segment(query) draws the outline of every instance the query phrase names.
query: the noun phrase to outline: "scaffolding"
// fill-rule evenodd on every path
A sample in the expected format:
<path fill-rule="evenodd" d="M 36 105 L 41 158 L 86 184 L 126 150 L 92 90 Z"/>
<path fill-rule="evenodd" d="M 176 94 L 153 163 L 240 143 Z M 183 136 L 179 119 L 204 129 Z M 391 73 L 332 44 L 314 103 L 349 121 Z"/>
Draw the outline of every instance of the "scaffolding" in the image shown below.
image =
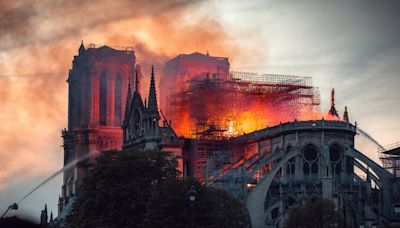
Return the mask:
<path fill-rule="evenodd" d="M 234 71 L 230 73 L 230 77 L 208 76 L 197 76 L 188 81 L 184 89 L 170 98 L 170 108 L 169 113 L 174 113 L 173 119 L 183 119 L 177 122 L 187 126 L 191 138 L 210 140 L 223 140 L 267 127 L 267 126 L 289 121 L 311 119 L 315 113 L 319 113 L 320 109 L 320 96 L 317 88 L 312 86 L 312 78 L 290 75 L 262 74 Z"/>
<path fill-rule="evenodd" d="M 396 177 L 400 177 L 400 142 L 396 142 L 396 143 L 391 144 L 382 148 L 379 148 L 378 151 L 380 159 L 382 162 L 383 166 L 387 171 L 391 173 Z"/>
<path fill-rule="evenodd" d="M 195 145 L 196 143 L 195 149 L 193 155 L 194 164 L 193 169 L 193 176 L 197 178 L 200 182 L 209 180 L 211 176 L 218 174 L 218 171 L 223 169 L 227 164 L 230 164 L 230 157 L 231 159 L 230 151 L 225 149 L 223 141 L 203 140 L 196 140 Z"/>

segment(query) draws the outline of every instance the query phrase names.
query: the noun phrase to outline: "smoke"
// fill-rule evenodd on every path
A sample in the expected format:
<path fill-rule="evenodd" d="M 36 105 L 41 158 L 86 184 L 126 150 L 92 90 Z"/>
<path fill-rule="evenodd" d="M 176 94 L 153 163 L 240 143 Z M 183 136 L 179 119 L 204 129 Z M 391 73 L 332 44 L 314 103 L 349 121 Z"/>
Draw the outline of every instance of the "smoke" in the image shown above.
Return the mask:
<path fill-rule="evenodd" d="M 66 37 L 72 37 L 89 30 L 94 27 L 130 18 L 138 18 L 146 15 L 153 16 L 187 9 L 191 5 L 193 5 L 200 1 L 193 0 L 189 1 L 177 0 L 144 1 L 130 0 L 124 0 L 118 1 L 108 0 L 99 2 L 75 0 L 61 0 L 21 1 L 0 1 L 0 32 L 2 34 L 0 49 L 4 50 L 29 45 L 46 45 L 51 42 L 56 42 Z"/>
<path fill-rule="evenodd" d="M 148 77 L 151 65 L 155 65 L 157 83 L 166 60 L 179 54 L 199 51 L 204 53 L 208 50 L 213 56 L 234 56 L 236 60 L 241 59 L 242 53 L 251 53 L 256 56 L 258 47 L 245 46 L 235 43 L 235 37 L 228 32 L 217 18 L 210 15 L 208 2 L 197 0 L 170 0 L 150 1 L 128 0 L 85 1 L 77 0 L 42 0 L 12 1 L 0 0 L 0 64 L 0 97 L 1 101 L 0 122 L 0 162 L 2 166 L 0 173 L 0 191 L 41 176 L 47 176 L 62 167 L 63 155 L 60 130 L 67 126 L 67 85 L 66 81 L 73 57 L 76 53 L 82 39 L 86 47 L 91 43 L 120 47 L 133 46 L 145 79 L 142 84 L 142 91 L 147 97 L 148 89 Z M 25 190 L 21 195 L 26 194 Z"/>

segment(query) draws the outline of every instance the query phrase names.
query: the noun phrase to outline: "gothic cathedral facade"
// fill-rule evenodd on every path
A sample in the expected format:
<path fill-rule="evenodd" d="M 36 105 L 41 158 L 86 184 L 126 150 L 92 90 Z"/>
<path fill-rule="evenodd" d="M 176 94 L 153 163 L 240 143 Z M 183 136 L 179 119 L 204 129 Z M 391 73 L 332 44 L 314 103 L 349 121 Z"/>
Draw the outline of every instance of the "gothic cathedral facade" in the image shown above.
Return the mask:
<path fill-rule="evenodd" d="M 68 104 L 68 129 L 62 130 L 64 153 L 64 173 L 62 189 L 62 195 L 59 199 L 59 214 L 76 193 L 76 189 L 80 186 L 83 178 L 88 172 L 91 166 L 95 164 L 96 159 L 100 151 L 115 149 L 158 149 L 165 152 L 173 153 L 178 163 L 178 169 L 183 172 L 182 146 L 184 141 L 179 138 L 165 119 L 160 127 L 160 114 L 157 102 L 154 68 L 152 66 L 148 103 L 142 99 L 140 92 L 140 81 L 142 77 L 140 65 L 136 63 L 136 57 L 133 49 L 118 50 L 105 46 L 97 48 L 92 44 L 86 49 L 82 43 L 79 49 L 79 53 L 74 58 L 67 82 L 69 87 Z M 131 78 L 135 80 L 134 91 L 131 90 Z"/>
<path fill-rule="evenodd" d="M 124 117 L 128 83 L 129 78 L 133 77 L 135 71 L 141 68 L 136 63 L 136 56 L 132 49 L 120 50 L 116 50 L 107 46 L 97 48 L 91 45 L 86 49 L 82 43 L 79 49 L 79 53 L 74 58 L 67 82 L 69 91 L 68 98 L 68 128 L 63 130 L 62 133 L 64 152 L 64 167 L 70 167 L 64 171 L 62 191 L 62 196 L 59 200 L 59 211 L 61 211 L 75 193 L 76 189 L 81 183 L 82 178 L 87 172 L 89 167 L 95 160 L 96 152 L 112 149 L 120 149 L 122 146 L 122 131 L 121 127 Z M 77 165 L 69 165 L 75 162 Z"/>

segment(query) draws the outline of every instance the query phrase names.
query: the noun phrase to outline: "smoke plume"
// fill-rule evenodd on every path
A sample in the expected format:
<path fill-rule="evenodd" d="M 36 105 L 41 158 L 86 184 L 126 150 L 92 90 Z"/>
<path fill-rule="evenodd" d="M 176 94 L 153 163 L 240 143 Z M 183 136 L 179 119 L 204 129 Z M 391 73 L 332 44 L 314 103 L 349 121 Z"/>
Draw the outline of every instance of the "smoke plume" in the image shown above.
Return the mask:
<path fill-rule="evenodd" d="M 181 53 L 190 53 L 196 51 L 205 53 L 208 49 L 213 56 L 233 56 L 240 60 L 240 53 L 251 52 L 257 55 L 257 48 L 242 47 L 234 42 L 234 38 L 224 29 L 222 24 L 207 12 L 207 2 L 196 0 L 165 0 L 153 1 L 123 0 L 119 1 L 45 0 L 10 1 L 0 0 L 0 63 L 0 97 L 1 101 L 0 122 L 0 162 L 3 166 L 0 170 L 0 190 L 11 187 L 15 183 L 20 183 L 34 177 L 49 175 L 62 166 L 63 156 L 60 130 L 67 126 L 67 85 L 66 81 L 73 57 L 77 52 L 81 39 L 87 47 L 91 43 L 119 48 L 133 46 L 145 77 L 149 75 L 150 65 L 155 64 L 156 76 L 158 78 L 165 61 Z M 148 80 L 143 80 L 142 89 L 146 97 L 148 92 Z"/>

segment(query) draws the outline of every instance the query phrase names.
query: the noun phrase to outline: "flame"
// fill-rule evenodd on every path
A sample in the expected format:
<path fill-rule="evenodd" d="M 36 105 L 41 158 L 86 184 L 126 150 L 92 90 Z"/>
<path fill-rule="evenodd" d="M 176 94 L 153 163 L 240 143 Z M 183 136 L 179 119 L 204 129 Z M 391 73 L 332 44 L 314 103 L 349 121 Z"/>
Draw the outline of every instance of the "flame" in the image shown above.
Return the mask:
<path fill-rule="evenodd" d="M 325 114 L 325 119 L 328 120 L 340 121 L 341 120 L 340 117 L 332 115 L 328 112 L 328 113 Z"/>
<path fill-rule="evenodd" d="M 223 122 L 227 122 L 228 128 L 228 130 L 223 134 L 228 137 L 235 136 L 247 133 L 253 132 L 253 131 L 262 129 L 266 127 L 268 123 L 268 119 L 264 118 L 261 117 L 263 116 L 258 115 L 254 112 L 249 111 L 246 111 L 239 113 L 235 119 L 229 119 L 223 120 Z M 234 114 L 229 114 L 230 117 Z"/>
<path fill-rule="evenodd" d="M 228 129 L 225 133 L 225 135 L 229 137 L 229 136 L 233 136 L 237 134 L 237 131 L 234 126 L 234 122 L 233 120 L 229 120 L 228 123 Z"/>
<path fill-rule="evenodd" d="M 203 105 L 196 105 L 188 103 L 182 104 L 179 109 L 174 109 L 173 121 L 175 121 L 173 127 L 177 134 L 186 137 L 191 137 L 195 136 L 196 132 L 208 132 L 219 138 L 228 138 L 250 133 L 271 126 L 276 125 L 283 122 L 321 119 L 323 114 L 315 110 L 305 107 L 301 104 L 297 105 L 282 103 L 278 105 L 273 105 L 270 100 L 254 97 L 248 97 L 248 95 L 238 96 L 234 98 L 229 94 L 217 91 L 207 92 L 209 93 L 201 92 L 202 96 L 201 98 Z M 195 118 L 200 115 L 204 116 L 201 118 Z M 194 102 L 200 98 L 195 98 Z"/>

